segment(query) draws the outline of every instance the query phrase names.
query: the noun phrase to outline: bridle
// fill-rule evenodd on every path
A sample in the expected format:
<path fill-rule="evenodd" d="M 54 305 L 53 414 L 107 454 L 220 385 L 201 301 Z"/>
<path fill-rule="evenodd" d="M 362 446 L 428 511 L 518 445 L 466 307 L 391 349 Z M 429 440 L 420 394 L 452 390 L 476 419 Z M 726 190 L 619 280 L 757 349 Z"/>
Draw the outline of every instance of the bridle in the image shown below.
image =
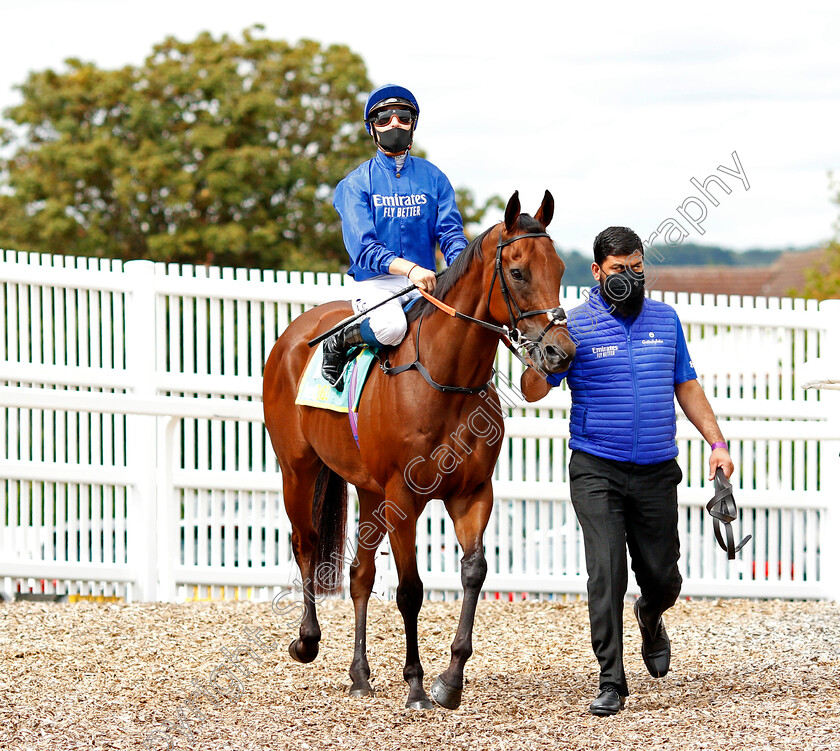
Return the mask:
<path fill-rule="evenodd" d="M 496 252 L 495 266 L 487 298 L 488 309 L 497 277 L 499 281 L 502 296 L 508 311 L 510 326 L 493 324 L 473 317 L 456 310 L 422 290 L 418 289 L 421 295 L 434 306 L 451 316 L 481 326 L 498 334 L 507 347 L 527 368 L 530 364 L 517 348 L 521 333 L 517 327 L 523 319 L 543 314 L 548 315 L 549 321 L 536 340 L 527 340 L 530 345 L 539 344 L 549 329 L 555 325 L 561 325 L 566 319 L 566 314 L 561 305 L 551 309 L 541 309 L 523 312 L 510 291 L 504 272 L 502 261 L 502 250 L 514 242 L 521 239 L 542 237 L 550 238 L 546 232 L 532 232 L 514 236 L 503 241 L 500 228 Z M 466 387 L 442 385 L 434 381 L 419 359 L 421 319 L 416 332 L 415 361 L 393 368 L 387 360 L 380 360 L 380 367 L 386 375 L 395 375 L 411 369 L 417 370 L 430 386 L 442 392 L 472 394 L 481 392 L 492 386 L 492 379 L 487 383 L 477 387 Z"/>
<path fill-rule="evenodd" d="M 488 309 L 497 277 L 498 277 L 503 298 L 509 314 L 510 326 L 504 333 L 512 342 L 518 342 L 520 333 L 517 327 L 520 321 L 526 318 L 544 314 L 548 314 L 549 322 L 533 343 L 539 344 L 551 326 L 561 324 L 567 318 L 564 310 L 561 305 L 551 309 L 541 309 L 529 311 L 523 313 L 510 291 L 504 272 L 502 262 L 502 249 L 518 240 L 528 238 L 542 237 L 549 238 L 548 234 L 544 232 L 537 232 L 527 233 L 502 240 L 502 232 L 500 229 L 497 247 L 494 272 L 487 298 Z"/>

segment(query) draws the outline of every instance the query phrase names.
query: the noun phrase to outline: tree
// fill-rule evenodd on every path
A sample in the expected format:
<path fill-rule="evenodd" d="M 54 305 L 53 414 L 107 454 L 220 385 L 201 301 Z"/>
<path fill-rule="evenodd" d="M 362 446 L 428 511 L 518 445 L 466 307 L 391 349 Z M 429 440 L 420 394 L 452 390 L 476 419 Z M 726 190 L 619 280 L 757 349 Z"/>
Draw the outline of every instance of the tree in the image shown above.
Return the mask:
<path fill-rule="evenodd" d="M 201 33 L 192 43 L 169 38 L 155 47 L 142 66 L 107 71 L 73 58 L 66 61 L 66 72 L 33 72 L 21 86 L 23 103 L 3 113 L 17 126 L 0 131 L 0 144 L 14 153 L 0 164 L 0 245 L 43 252 L 255 267 L 336 270 L 347 265 L 337 215 L 331 205 L 333 188 L 344 175 L 371 155 L 372 144 L 361 123 L 365 92 L 371 89 L 363 60 L 343 45 L 322 46 L 306 39 L 295 44 L 258 37 L 259 26 L 244 30 L 241 40 Z M 477 209 L 468 191 L 459 192 L 466 221 L 479 221 L 494 199 Z"/>
<path fill-rule="evenodd" d="M 827 247 L 822 261 L 819 265 L 806 270 L 805 275 L 806 284 L 803 292 L 797 293 L 809 297 L 814 297 L 821 299 L 840 298 L 840 242 L 833 240 Z"/>
<path fill-rule="evenodd" d="M 0 142 L 12 156 L 0 161 L 0 245 L 44 252 L 227 265 L 336 270 L 346 264 L 338 217 L 331 205 L 333 187 L 350 169 L 371 156 L 372 144 L 361 123 L 365 92 L 371 88 L 363 61 L 347 47 L 304 40 L 294 44 L 259 37 L 260 26 L 244 30 L 241 40 L 202 33 L 191 43 L 170 38 L 155 46 L 143 65 L 106 71 L 76 59 L 65 60 L 66 72 L 32 72 L 20 87 L 24 102 L 4 113 L 15 125 L 0 132 Z"/>
<path fill-rule="evenodd" d="M 819 264 L 805 271 L 805 289 L 799 293 L 807 297 L 815 297 L 821 299 L 840 298 L 840 217 L 835 224 L 836 236 L 828 245 Z M 840 206 L 840 180 L 835 180 L 832 174 L 829 174 L 830 188 L 834 193 L 832 200 L 836 205 Z"/>

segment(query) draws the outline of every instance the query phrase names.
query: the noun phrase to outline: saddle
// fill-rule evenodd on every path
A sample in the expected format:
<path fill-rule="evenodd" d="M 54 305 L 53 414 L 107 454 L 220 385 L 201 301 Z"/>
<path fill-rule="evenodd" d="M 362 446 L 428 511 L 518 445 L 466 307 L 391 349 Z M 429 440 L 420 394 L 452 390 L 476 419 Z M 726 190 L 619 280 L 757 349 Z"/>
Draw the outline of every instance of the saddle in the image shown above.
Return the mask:
<path fill-rule="evenodd" d="M 315 349 L 299 381 L 295 404 L 324 409 L 348 414 L 354 438 L 358 444 L 358 410 L 363 387 L 368 377 L 375 355 L 368 347 L 361 347 L 357 354 L 348 361 L 343 374 L 343 383 L 347 385 L 339 392 L 321 376 L 321 367 L 323 356 L 323 341 Z"/>

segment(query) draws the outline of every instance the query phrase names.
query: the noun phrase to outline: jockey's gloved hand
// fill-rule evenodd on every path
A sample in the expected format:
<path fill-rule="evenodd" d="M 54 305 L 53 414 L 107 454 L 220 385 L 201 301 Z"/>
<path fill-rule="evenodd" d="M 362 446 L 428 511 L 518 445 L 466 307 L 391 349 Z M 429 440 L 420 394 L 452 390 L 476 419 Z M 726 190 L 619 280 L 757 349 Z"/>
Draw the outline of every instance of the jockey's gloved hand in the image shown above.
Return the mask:
<path fill-rule="evenodd" d="M 408 274 L 408 279 L 420 289 L 428 293 L 432 293 L 436 287 L 437 277 L 435 272 L 424 268 L 418 265 L 414 265 L 410 270 Z"/>

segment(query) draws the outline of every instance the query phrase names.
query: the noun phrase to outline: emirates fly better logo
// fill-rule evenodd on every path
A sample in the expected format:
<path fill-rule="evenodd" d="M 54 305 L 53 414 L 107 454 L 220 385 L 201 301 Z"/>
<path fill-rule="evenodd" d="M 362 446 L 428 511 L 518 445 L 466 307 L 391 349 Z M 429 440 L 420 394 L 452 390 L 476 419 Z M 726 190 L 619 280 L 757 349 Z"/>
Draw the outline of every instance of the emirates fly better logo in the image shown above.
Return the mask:
<path fill-rule="evenodd" d="M 383 209 L 383 217 L 388 218 L 400 218 L 416 216 L 421 216 L 421 207 L 427 204 L 427 195 L 422 194 L 404 195 L 397 195 L 385 196 L 378 194 L 371 194 L 372 203 L 374 207 Z"/>

